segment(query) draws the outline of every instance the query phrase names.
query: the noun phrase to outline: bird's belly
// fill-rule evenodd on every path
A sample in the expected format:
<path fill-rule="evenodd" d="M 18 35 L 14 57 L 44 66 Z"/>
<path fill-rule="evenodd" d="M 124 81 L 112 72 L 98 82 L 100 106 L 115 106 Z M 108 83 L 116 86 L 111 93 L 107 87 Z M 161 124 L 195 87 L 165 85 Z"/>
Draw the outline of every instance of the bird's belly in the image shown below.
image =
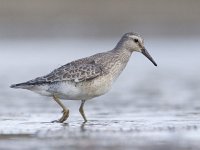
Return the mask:
<path fill-rule="evenodd" d="M 111 86 L 108 82 L 105 82 L 101 79 L 94 79 L 96 80 L 86 81 L 85 81 L 78 83 L 65 82 L 61 82 L 51 85 L 47 92 L 49 92 L 58 96 L 62 99 L 71 100 L 86 100 L 91 99 L 98 96 L 102 95 L 109 91 L 109 90 Z"/>

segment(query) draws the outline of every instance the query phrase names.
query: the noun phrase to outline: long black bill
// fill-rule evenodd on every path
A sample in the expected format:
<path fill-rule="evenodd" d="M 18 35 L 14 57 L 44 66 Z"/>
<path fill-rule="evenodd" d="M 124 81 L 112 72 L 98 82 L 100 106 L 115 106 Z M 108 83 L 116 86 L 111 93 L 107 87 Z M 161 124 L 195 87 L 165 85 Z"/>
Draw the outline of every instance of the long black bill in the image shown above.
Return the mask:
<path fill-rule="evenodd" d="M 155 66 L 157 66 L 156 62 L 154 60 L 145 48 L 143 49 L 142 50 L 142 54 L 146 56 Z"/>

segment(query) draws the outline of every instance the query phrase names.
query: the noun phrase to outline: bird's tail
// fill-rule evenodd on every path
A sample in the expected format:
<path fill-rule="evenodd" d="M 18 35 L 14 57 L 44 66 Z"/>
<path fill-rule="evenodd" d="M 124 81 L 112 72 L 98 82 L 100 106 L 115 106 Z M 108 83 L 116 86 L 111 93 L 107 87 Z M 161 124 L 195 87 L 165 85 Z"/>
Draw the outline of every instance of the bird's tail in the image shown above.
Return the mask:
<path fill-rule="evenodd" d="M 15 88 L 18 89 L 19 88 L 24 89 L 28 89 L 32 87 L 34 85 L 27 84 L 27 82 L 23 82 L 25 83 L 13 84 L 9 87 L 11 88 Z"/>

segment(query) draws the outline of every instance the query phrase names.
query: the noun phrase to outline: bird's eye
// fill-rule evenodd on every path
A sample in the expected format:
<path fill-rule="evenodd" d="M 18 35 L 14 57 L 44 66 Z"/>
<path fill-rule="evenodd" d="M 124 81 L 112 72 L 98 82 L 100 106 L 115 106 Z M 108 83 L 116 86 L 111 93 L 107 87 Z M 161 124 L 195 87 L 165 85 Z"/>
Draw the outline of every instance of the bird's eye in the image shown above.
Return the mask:
<path fill-rule="evenodd" d="M 138 39 L 134 39 L 134 42 L 137 43 L 138 43 Z"/>

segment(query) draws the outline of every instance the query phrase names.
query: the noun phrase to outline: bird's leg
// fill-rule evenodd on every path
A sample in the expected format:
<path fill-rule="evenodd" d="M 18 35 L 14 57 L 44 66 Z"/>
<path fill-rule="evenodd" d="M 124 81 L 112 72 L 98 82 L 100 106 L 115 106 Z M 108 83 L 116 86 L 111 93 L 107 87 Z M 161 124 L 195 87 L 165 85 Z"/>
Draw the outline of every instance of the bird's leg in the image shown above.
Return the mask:
<path fill-rule="evenodd" d="M 69 116 L 69 111 L 61 102 L 57 96 L 53 95 L 53 99 L 58 103 L 61 108 L 62 106 L 63 112 L 62 110 L 63 116 L 58 120 L 52 122 L 56 122 L 63 123 L 66 119 L 67 121 L 67 119 Z"/>
<path fill-rule="evenodd" d="M 87 121 L 84 111 L 83 107 L 84 107 L 85 100 L 81 100 L 81 105 L 79 109 L 80 114 L 81 114 L 84 120 L 84 122 L 88 122 Z"/>

